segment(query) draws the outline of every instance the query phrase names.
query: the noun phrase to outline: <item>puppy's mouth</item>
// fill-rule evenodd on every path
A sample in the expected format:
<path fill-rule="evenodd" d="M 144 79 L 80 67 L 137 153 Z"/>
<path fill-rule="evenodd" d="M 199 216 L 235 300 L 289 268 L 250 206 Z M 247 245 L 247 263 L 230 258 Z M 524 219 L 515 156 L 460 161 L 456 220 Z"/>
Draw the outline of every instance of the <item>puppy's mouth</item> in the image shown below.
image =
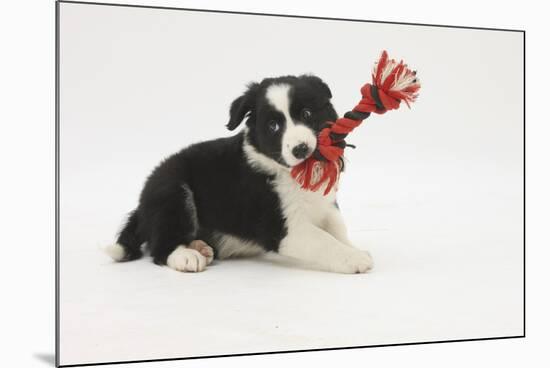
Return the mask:
<path fill-rule="evenodd" d="M 302 124 L 299 124 L 292 127 L 285 132 L 282 138 L 281 155 L 287 166 L 292 167 L 300 164 L 309 158 L 315 150 L 317 146 L 318 137 L 312 129 Z"/>
<path fill-rule="evenodd" d="M 291 169 L 296 166 L 307 160 L 313 153 L 313 151 L 309 153 L 308 152 L 307 156 L 301 159 L 294 159 L 289 162 L 284 158 L 282 154 L 277 156 L 278 157 L 271 157 L 272 161 L 273 160 L 280 165 L 287 169 Z"/>
<path fill-rule="evenodd" d="M 295 167 L 305 161 L 310 157 L 311 157 L 314 151 L 314 149 L 309 148 L 306 153 L 301 154 L 299 158 L 294 156 L 287 155 L 286 159 L 283 154 L 278 161 L 283 165 L 289 168 Z"/>
<path fill-rule="evenodd" d="M 281 156 L 283 155 L 279 155 L 278 157 L 272 159 L 280 165 L 284 167 L 285 168 L 290 169 L 294 166 L 297 166 L 294 164 L 290 164 Z"/>
<path fill-rule="evenodd" d="M 290 164 L 286 161 L 281 153 L 274 153 L 276 152 L 271 153 L 263 152 L 262 154 L 267 158 L 287 169 L 291 169 L 294 165 L 295 164 Z"/>
<path fill-rule="evenodd" d="M 285 168 L 288 169 L 292 169 L 290 168 L 294 167 L 288 164 L 283 160 L 282 159 L 277 161 L 277 162 Z"/>

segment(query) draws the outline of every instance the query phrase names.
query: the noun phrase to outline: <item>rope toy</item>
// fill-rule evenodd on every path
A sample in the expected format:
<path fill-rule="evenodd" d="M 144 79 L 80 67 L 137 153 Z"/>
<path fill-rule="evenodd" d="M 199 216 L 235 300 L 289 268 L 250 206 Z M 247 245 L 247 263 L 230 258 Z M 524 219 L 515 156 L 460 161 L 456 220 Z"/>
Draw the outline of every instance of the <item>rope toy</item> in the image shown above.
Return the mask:
<path fill-rule="evenodd" d="M 329 193 L 338 180 L 339 174 L 343 166 L 343 158 L 344 149 L 348 146 L 355 147 L 346 143 L 345 139 L 349 133 L 361 124 L 363 120 L 369 117 L 371 113 L 382 114 L 390 110 L 398 109 L 401 101 L 405 102 L 410 109 L 410 104 L 416 100 L 420 88 L 420 84 L 416 76 L 416 71 L 412 71 L 401 60 L 398 64 L 394 59 L 389 59 L 385 49 L 374 67 L 372 74 L 372 83 L 367 83 L 360 89 L 362 97 L 358 104 L 352 110 L 345 113 L 344 117 L 338 119 L 334 122 L 327 122 L 328 126 L 322 129 L 318 136 L 317 148 L 309 158 L 291 169 L 291 175 L 305 190 L 317 191 L 326 181 L 325 196 Z"/>

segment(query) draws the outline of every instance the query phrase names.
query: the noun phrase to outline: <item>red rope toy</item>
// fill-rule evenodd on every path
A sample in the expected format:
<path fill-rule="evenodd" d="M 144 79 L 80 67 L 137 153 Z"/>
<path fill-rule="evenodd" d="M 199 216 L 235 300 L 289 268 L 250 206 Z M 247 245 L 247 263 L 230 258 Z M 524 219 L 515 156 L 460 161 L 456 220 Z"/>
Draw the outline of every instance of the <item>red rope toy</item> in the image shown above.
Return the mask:
<path fill-rule="evenodd" d="M 383 51 L 379 60 L 375 65 L 372 75 L 372 83 L 365 84 L 361 89 L 362 98 L 356 106 L 342 117 L 333 122 L 326 122 L 329 126 L 321 130 L 318 139 L 317 149 L 307 160 L 292 168 L 291 173 L 297 182 L 301 184 L 302 188 L 316 192 L 326 181 L 327 184 L 323 195 L 327 195 L 336 183 L 343 164 L 342 158 L 346 144 L 345 137 L 358 126 L 372 113 L 383 114 L 387 111 L 399 108 L 401 100 L 405 102 L 410 109 L 410 104 L 416 100 L 421 85 L 416 77 L 416 71 L 412 71 L 401 60 L 398 64 L 394 59 L 389 60 L 387 52 Z"/>

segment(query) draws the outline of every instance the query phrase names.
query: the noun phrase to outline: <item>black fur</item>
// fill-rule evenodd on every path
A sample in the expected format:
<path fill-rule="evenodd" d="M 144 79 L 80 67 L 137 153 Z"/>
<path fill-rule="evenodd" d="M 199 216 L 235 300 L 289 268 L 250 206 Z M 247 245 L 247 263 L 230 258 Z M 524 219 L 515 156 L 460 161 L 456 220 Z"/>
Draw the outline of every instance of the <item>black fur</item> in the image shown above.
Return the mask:
<path fill-rule="evenodd" d="M 283 165 L 287 165 L 281 157 L 281 136 L 284 132 L 285 122 L 280 112 L 267 103 L 265 92 L 270 85 L 283 83 L 291 85 L 290 98 L 292 102 L 290 109 L 291 118 L 302 120 L 300 115 L 306 107 L 313 113 L 305 123 L 317 133 L 325 126 L 326 122 L 336 120 L 337 115 L 330 102 L 332 95 L 330 89 L 320 78 L 310 75 L 304 75 L 299 77 L 291 76 L 264 79 L 261 83 L 250 84 L 244 95 L 236 99 L 231 106 L 231 118 L 227 127 L 231 130 L 235 129 L 246 115 L 248 117 L 246 124 L 249 129 L 249 141 L 258 151 Z M 283 125 L 275 135 L 269 129 L 268 123 L 274 120 Z"/>
<path fill-rule="evenodd" d="M 117 241 L 127 251 L 124 260 L 132 260 L 142 256 L 141 245 L 146 242 L 155 263 L 164 265 L 168 256 L 178 245 L 188 244 L 195 239 L 202 239 L 216 249 L 216 238 L 219 233 L 228 234 L 255 242 L 268 251 L 277 251 L 280 242 L 286 235 L 286 227 L 278 195 L 270 184 L 271 176 L 252 167 L 246 159 L 243 147 L 244 131 L 233 136 L 199 143 L 190 146 L 164 160 L 149 176 L 142 191 L 137 208 L 132 212 Z M 277 133 L 268 130 L 268 124 L 273 119 L 277 119 L 284 125 L 279 113 L 268 104 L 265 98 L 265 89 L 273 83 L 286 83 L 292 86 L 290 112 L 292 117 L 299 116 L 306 107 L 313 113 L 305 123 L 318 132 L 326 121 L 334 121 L 337 116 L 330 102 L 331 92 L 325 83 L 315 76 L 268 78 L 259 83 L 250 84 L 246 92 L 231 104 L 228 128 L 233 131 L 246 118 L 249 142 L 259 152 L 282 164 L 280 135 L 284 131 L 284 127 Z"/>

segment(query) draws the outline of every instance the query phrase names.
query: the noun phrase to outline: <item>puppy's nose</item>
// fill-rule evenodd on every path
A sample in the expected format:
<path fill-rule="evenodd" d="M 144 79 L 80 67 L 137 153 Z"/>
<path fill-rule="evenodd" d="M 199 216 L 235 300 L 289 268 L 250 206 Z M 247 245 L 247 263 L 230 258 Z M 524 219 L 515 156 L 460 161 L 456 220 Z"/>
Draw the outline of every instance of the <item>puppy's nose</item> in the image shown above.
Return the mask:
<path fill-rule="evenodd" d="M 292 154 L 298 159 L 302 159 L 306 157 L 308 155 L 309 151 L 309 146 L 305 143 L 300 143 L 292 149 Z"/>

